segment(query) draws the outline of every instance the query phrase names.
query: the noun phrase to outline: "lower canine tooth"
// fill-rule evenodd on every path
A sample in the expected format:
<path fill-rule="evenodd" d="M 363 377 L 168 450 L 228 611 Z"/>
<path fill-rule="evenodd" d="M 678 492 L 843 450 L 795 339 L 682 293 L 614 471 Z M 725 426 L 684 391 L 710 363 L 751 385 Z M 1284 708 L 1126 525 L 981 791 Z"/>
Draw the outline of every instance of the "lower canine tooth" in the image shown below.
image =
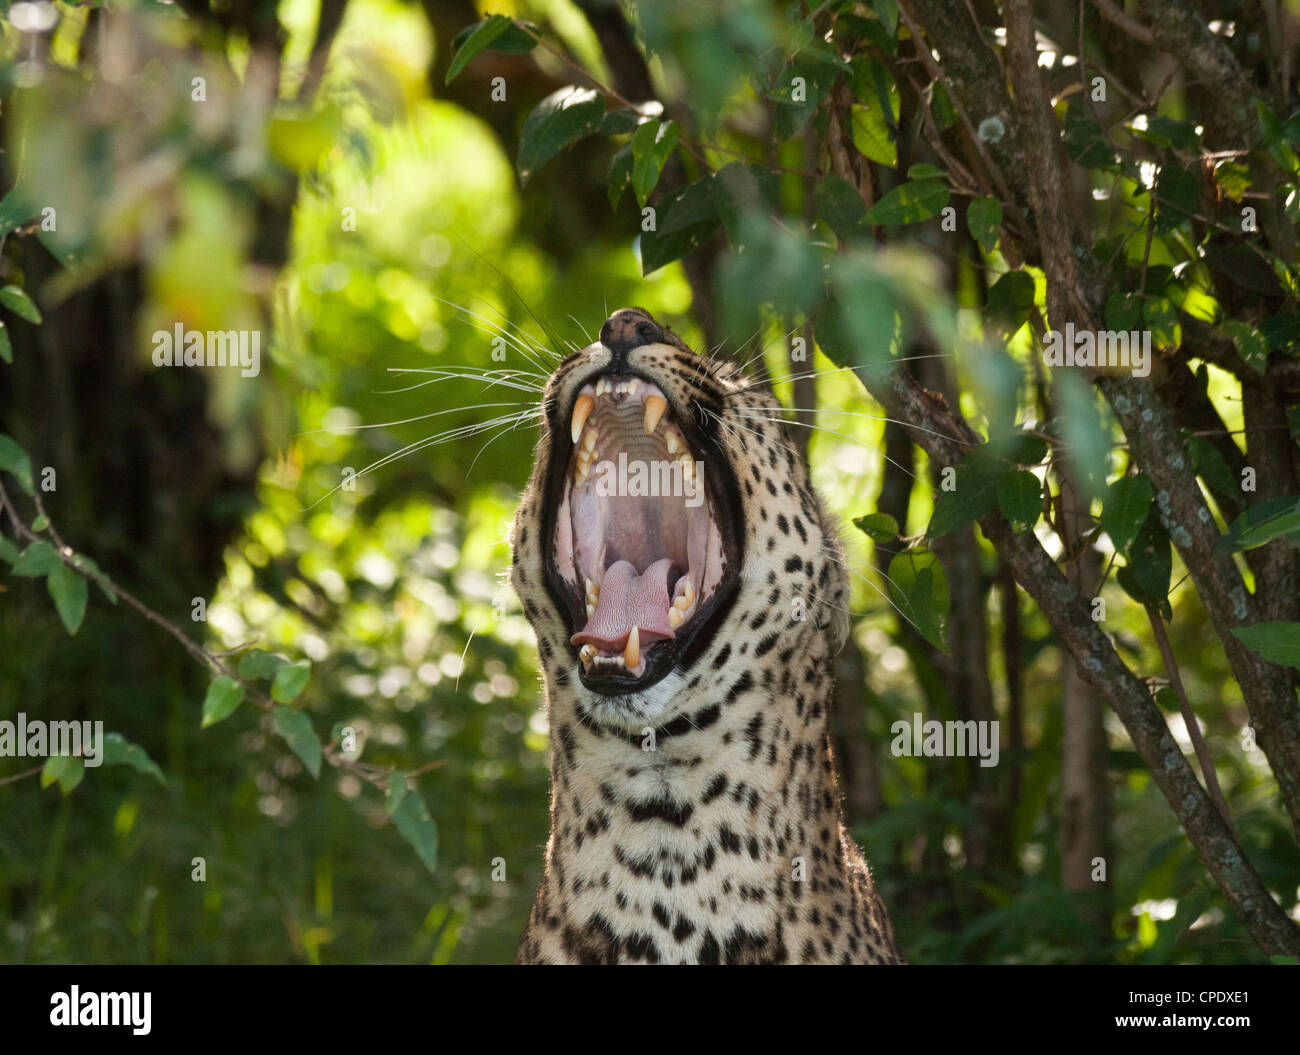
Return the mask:
<path fill-rule="evenodd" d="M 640 660 L 639 641 L 639 627 L 633 625 L 627 641 L 623 655 L 625 665 L 630 669 L 636 667 Z"/>
<path fill-rule="evenodd" d="M 594 659 L 596 651 L 594 647 L 588 643 L 582 646 L 579 654 L 582 661 L 588 664 Z"/>
<path fill-rule="evenodd" d="M 586 604 L 586 613 L 589 620 L 593 617 L 596 610 L 596 605 L 590 602 Z"/>
<path fill-rule="evenodd" d="M 683 612 L 678 607 L 672 607 L 668 609 L 667 617 L 668 623 L 672 629 L 678 628 L 684 620 Z"/>
<path fill-rule="evenodd" d="M 667 408 L 666 400 L 662 397 L 655 395 L 651 395 L 646 398 L 643 423 L 644 432 L 650 436 L 654 433 Z"/>

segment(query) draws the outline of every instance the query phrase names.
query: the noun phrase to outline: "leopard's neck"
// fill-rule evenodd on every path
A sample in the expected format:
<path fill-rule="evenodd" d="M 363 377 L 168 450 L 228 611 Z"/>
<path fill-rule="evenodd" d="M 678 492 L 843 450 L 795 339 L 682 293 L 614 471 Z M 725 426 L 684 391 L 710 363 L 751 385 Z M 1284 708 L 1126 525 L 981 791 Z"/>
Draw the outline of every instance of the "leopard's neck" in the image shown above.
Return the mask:
<path fill-rule="evenodd" d="M 842 950 L 855 959 L 866 951 L 875 897 L 860 855 L 842 825 L 827 731 L 827 712 L 833 688 L 831 659 L 815 646 L 800 657 L 752 668 L 741 656 L 728 677 L 694 689 L 681 719 L 651 733 L 604 728 L 583 714 L 573 692 L 548 680 L 548 706 L 552 724 L 552 805 L 546 871 L 520 955 L 521 960 L 670 961 L 826 959 Z"/>

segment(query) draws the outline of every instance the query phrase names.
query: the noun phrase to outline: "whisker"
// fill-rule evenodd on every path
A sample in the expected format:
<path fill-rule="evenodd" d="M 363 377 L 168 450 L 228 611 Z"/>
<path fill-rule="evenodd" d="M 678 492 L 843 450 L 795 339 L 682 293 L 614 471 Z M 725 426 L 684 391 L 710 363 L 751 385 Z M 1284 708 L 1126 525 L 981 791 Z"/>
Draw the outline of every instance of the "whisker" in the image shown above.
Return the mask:
<path fill-rule="evenodd" d="M 518 419 L 525 419 L 540 414 L 543 408 L 539 406 L 511 415 L 504 415 L 486 422 L 478 422 L 458 427 L 421 440 L 408 445 L 377 460 L 356 473 L 354 478 L 358 478 L 409 454 L 456 439 L 475 435 L 504 424 L 509 424 Z M 307 508 L 312 508 L 339 491 L 344 484 L 340 483 Z"/>
<path fill-rule="evenodd" d="M 542 362 L 533 355 L 529 345 L 525 344 L 523 340 L 501 326 L 464 306 L 433 294 L 433 299 L 445 304 L 482 323 L 517 350 L 534 366 L 540 371 L 544 369 Z M 542 348 L 550 354 L 554 354 Z"/>
<path fill-rule="evenodd" d="M 535 386 L 511 377 L 464 373 L 432 368 L 388 368 L 389 372 L 402 373 L 436 373 L 437 377 L 402 388 L 387 390 L 378 390 L 376 394 L 398 394 L 414 390 L 444 380 L 455 379 L 484 382 L 484 388 L 498 386 L 538 395 L 545 389 L 541 386 Z"/>
<path fill-rule="evenodd" d="M 828 433 L 845 439 L 874 453 L 880 454 L 891 464 L 919 483 L 926 483 L 923 479 L 892 458 L 868 444 L 854 437 L 814 424 L 780 418 L 768 417 L 760 419 L 786 425 L 795 425 Z M 752 420 L 760 420 L 750 415 Z M 927 482 L 926 486 L 930 486 Z"/>
<path fill-rule="evenodd" d="M 798 413 L 830 413 L 858 417 L 887 422 L 906 427 L 914 428 L 920 431 L 968 446 L 975 446 L 968 441 L 903 420 L 881 415 L 841 410 L 827 407 L 813 407 L 809 408 L 797 407 L 785 407 L 784 409 Z M 746 413 L 750 408 L 737 408 L 737 413 Z M 787 422 L 798 424 L 800 422 Z"/>
<path fill-rule="evenodd" d="M 332 427 L 306 431 L 296 434 L 302 436 L 326 433 L 337 433 L 379 428 L 385 428 L 453 413 L 457 413 L 474 410 L 504 407 L 520 407 L 533 406 L 533 403 L 510 402 L 508 403 L 491 403 L 462 407 L 456 407 L 396 421 L 382 423 Z"/>

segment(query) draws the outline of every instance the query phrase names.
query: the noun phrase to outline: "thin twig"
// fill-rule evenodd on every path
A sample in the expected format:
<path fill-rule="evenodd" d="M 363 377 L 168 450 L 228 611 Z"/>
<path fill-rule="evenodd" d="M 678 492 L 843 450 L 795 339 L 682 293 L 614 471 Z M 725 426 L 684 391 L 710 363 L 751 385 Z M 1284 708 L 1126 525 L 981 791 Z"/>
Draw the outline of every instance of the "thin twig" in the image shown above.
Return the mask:
<path fill-rule="evenodd" d="M 1225 823 L 1235 836 L 1236 834 L 1226 802 L 1219 784 L 1213 762 L 1201 732 L 1197 718 L 1190 705 L 1162 618 L 1150 606 L 1146 606 L 1146 611 L 1156 639 L 1170 683 L 1178 696 L 1183 720 L 1197 755 L 1208 792 L 1222 815 Z"/>

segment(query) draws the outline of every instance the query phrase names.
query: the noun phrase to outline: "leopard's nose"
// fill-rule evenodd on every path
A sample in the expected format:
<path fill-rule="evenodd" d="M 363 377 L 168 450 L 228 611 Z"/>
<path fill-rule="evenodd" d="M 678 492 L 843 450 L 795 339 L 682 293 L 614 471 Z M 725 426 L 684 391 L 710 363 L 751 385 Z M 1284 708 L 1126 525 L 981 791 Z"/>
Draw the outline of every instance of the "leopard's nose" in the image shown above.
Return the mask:
<path fill-rule="evenodd" d="M 600 342 L 611 351 L 613 369 L 620 370 L 626 367 L 628 354 L 636 348 L 649 344 L 662 343 L 664 339 L 663 331 L 649 313 L 639 308 L 623 308 L 614 312 L 601 327 Z"/>

